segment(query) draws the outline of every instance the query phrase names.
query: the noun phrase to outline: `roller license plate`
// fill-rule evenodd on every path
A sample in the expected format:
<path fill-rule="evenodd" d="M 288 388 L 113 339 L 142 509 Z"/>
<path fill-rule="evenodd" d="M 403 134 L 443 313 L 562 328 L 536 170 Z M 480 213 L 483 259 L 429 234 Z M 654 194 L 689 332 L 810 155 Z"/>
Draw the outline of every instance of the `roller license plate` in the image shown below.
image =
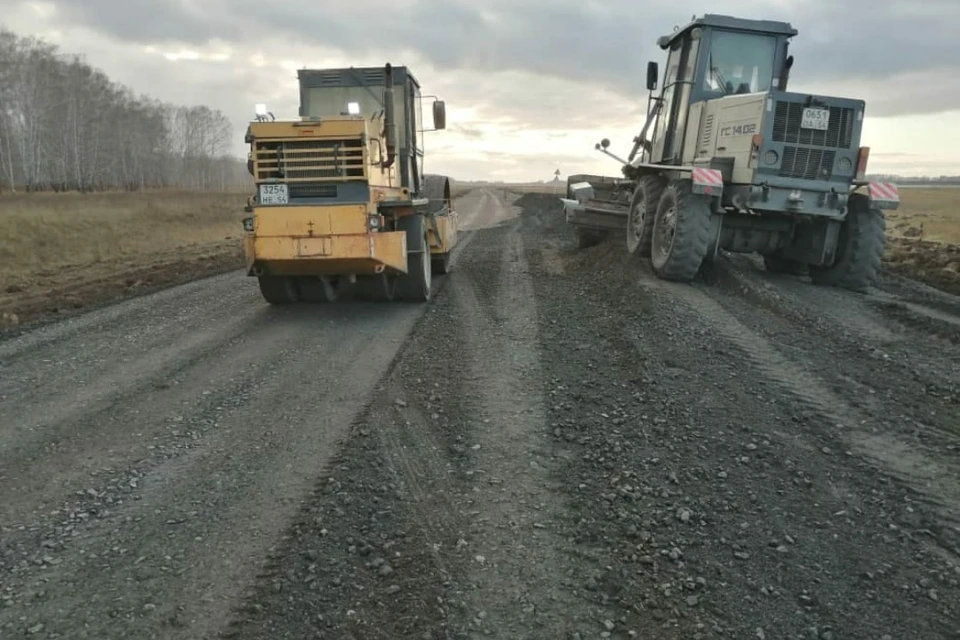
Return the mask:
<path fill-rule="evenodd" d="M 259 187 L 259 203 L 262 205 L 286 205 L 289 201 L 289 192 L 287 184 L 261 184 Z"/>
<path fill-rule="evenodd" d="M 830 112 L 828 109 L 808 108 L 803 109 L 800 128 L 826 131 L 829 126 Z"/>

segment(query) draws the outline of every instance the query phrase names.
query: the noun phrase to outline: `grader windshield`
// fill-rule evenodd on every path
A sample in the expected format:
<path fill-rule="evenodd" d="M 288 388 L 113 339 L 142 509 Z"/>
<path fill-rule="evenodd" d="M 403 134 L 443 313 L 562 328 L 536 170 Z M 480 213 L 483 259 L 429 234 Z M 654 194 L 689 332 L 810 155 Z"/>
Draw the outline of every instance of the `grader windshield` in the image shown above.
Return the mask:
<path fill-rule="evenodd" d="M 711 36 L 706 68 L 703 74 L 703 91 L 716 96 L 747 93 L 766 92 L 773 86 L 777 51 L 777 38 L 770 35 L 714 30 Z"/>

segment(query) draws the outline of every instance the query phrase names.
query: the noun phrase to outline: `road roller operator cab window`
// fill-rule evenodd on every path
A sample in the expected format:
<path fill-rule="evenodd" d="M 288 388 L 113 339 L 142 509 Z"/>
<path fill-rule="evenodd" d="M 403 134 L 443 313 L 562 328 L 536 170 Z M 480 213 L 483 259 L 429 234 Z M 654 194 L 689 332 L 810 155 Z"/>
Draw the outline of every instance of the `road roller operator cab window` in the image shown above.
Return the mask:
<path fill-rule="evenodd" d="M 382 109 L 382 87 L 338 87 L 308 88 L 304 96 L 303 115 L 315 117 L 346 115 L 361 115 L 368 117 Z"/>

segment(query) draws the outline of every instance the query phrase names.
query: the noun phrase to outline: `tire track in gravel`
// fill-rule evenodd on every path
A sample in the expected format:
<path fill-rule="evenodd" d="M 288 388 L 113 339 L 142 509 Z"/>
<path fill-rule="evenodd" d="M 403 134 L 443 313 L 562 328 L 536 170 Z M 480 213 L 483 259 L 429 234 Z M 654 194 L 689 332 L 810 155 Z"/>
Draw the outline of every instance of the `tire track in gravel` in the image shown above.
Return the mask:
<path fill-rule="evenodd" d="M 564 637 L 578 629 L 571 614 L 577 604 L 569 592 L 550 587 L 566 582 L 565 560 L 573 554 L 558 533 L 558 526 L 567 516 L 551 490 L 556 472 L 548 442 L 542 395 L 543 372 L 538 351 L 536 304 L 518 223 L 492 230 L 484 239 L 484 252 L 491 257 L 487 261 L 478 259 L 473 270 L 454 283 L 458 314 L 462 318 L 477 412 L 478 425 L 473 459 L 487 481 L 477 484 L 474 508 L 478 525 L 470 545 L 476 564 L 467 581 L 476 585 L 467 595 L 470 608 L 478 613 L 474 635 L 501 637 Z"/>
<path fill-rule="evenodd" d="M 342 335 L 335 349 L 323 338 L 322 323 L 311 332 L 279 326 L 283 339 L 263 335 L 262 349 L 274 348 L 272 355 L 258 351 L 264 360 L 238 383 L 224 377 L 220 409 L 209 404 L 195 416 L 207 426 L 191 433 L 192 446 L 134 472 L 120 468 L 106 468 L 105 489 L 87 496 L 85 506 L 70 505 L 70 513 L 96 514 L 79 526 L 64 512 L 53 525 L 70 534 L 63 543 L 58 535 L 53 548 L 42 551 L 53 558 L 30 570 L 18 571 L 2 585 L 20 594 L 58 591 L 53 608 L 32 606 L 32 614 L 51 631 L 67 629 L 79 623 L 102 631 L 101 608 L 88 606 L 86 592 L 109 597 L 112 612 L 111 633 L 144 634 L 161 627 L 172 637 L 205 638 L 225 623 L 232 600 L 288 517 L 287 513 L 299 505 L 299 496 L 342 436 L 359 398 L 337 386 L 337 380 L 349 380 L 352 388 L 371 388 L 392 355 L 388 350 L 371 353 L 364 332 L 374 330 L 378 323 L 353 319 L 354 331 L 349 338 Z M 165 405 L 160 397 L 156 403 L 139 404 L 138 409 L 156 417 Z M 137 584 L 137 590 L 125 593 L 116 591 L 119 584 Z M 126 496 L 128 480 L 137 480 L 132 496 Z M 201 396 L 203 387 L 190 390 Z M 317 370 L 318 360 L 327 365 Z"/>
<path fill-rule="evenodd" d="M 756 331 L 775 341 L 793 359 L 802 361 L 836 392 L 859 409 L 879 419 L 900 418 L 904 426 L 892 428 L 910 441 L 919 436 L 928 440 L 925 444 L 950 451 L 956 450 L 960 433 L 960 370 L 952 363 L 960 358 L 960 348 L 926 331 L 906 327 L 877 310 L 879 292 L 863 295 L 808 284 L 738 267 L 735 261 L 719 264 L 710 277 L 712 297 Z M 877 340 L 877 330 L 857 331 L 861 327 L 881 328 L 884 321 L 892 339 Z"/>
<path fill-rule="evenodd" d="M 749 327 L 736 316 L 749 315 L 755 322 L 757 318 L 755 310 L 744 309 L 743 299 L 733 299 L 702 285 L 676 285 L 662 281 L 650 279 L 642 282 L 641 286 L 667 292 L 674 298 L 686 304 L 744 353 L 763 375 L 819 413 L 835 422 L 836 437 L 848 446 L 853 453 L 874 461 L 880 469 L 907 483 L 939 509 L 946 523 L 940 525 L 932 524 L 935 541 L 956 560 L 960 560 L 960 472 L 942 456 L 918 445 L 911 446 L 875 420 L 869 413 L 851 405 L 800 360 L 787 357 L 758 329 Z M 738 305 L 736 313 L 729 309 Z"/>
<path fill-rule="evenodd" d="M 725 283 L 731 292 L 739 287 L 741 295 L 747 295 L 773 312 L 788 313 L 803 320 L 810 327 L 825 332 L 829 330 L 847 335 L 854 334 L 880 346 L 887 346 L 902 342 L 903 336 L 891 328 L 885 319 L 860 298 L 854 298 L 847 292 L 836 288 L 814 285 L 795 276 L 761 271 L 760 263 L 750 256 L 731 254 L 717 261 L 709 277 L 711 281 Z"/>
<path fill-rule="evenodd" d="M 132 442 L 139 443 L 153 435 L 140 429 L 132 431 L 129 426 L 138 422 L 137 415 L 142 411 L 150 415 L 163 412 L 165 406 L 182 402 L 207 380 L 209 372 L 198 373 L 198 364 L 218 362 L 214 376 L 226 375 L 269 357 L 278 340 L 293 337 L 267 331 L 265 343 L 252 345 L 244 337 L 264 330 L 269 325 L 269 314 L 235 317 L 225 323 L 193 332 L 167 346 L 160 346 L 152 351 L 118 364 L 105 376 L 85 377 L 89 383 L 69 391 L 71 382 L 52 376 L 29 392 L 32 398 L 61 396 L 57 402 L 24 402 L 24 393 L 3 393 L 10 405 L 6 413 L 12 427 L 0 432 L 0 491 L 6 481 L 25 482 L 15 488 L 22 496 L 42 503 L 44 486 L 57 478 L 31 476 L 29 470 L 32 465 L 49 462 L 55 470 L 84 474 L 83 461 L 96 459 L 98 464 L 105 462 L 93 454 L 119 452 Z M 151 408 L 125 401 L 142 395 L 160 402 Z M 0 507 L 0 518 L 14 517 L 7 510 L 14 505 L 7 503 Z M 70 459 L 79 461 L 79 466 L 69 467 Z M 18 375 L 17 367 L 9 371 L 10 377 Z M 54 393 L 52 386 L 61 387 Z"/>
<path fill-rule="evenodd" d="M 65 349 L 78 359 L 82 358 L 85 367 L 93 364 L 113 364 L 95 356 L 109 353 L 111 359 L 115 354 L 115 349 L 129 349 L 121 353 L 129 355 L 167 341 L 208 321 L 207 317 L 192 311 L 209 306 L 218 306 L 229 314 L 247 307 L 254 296 L 237 295 L 237 271 L 199 280 L 106 306 L 91 312 L 69 317 L 0 341 L 0 361 L 10 364 L 24 357 L 33 362 L 56 358 Z"/>
<path fill-rule="evenodd" d="M 22 387 L 1 400 L 20 417 L 48 419 L 38 438 L 5 422 L 3 432 L 19 450 L 37 452 L 33 461 L 10 459 L 0 471 L 0 482 L 23 488 L 0 520 L 0 636 L 17 635 L 32 630 L 39 637 L 211 637 L 224 628 L 232 611 L 327 463 L 336 454 L 351 421 L 427 306 L 346 304 L 268 309 L 248 280 L 235 273 L 129 301 L 37 330 L 0 344 L 0 358 Z M 60 411 L 72 399 L 62 391 L 79 383 L 106 395 L 92 394 L 73 416 Z M 480 198 L 472 196 L 463 207 L 469 210 Z M 220 333 L 203 331 L 217 325 Z"/>
<path fill-rule="evenodd" d="M 874 640 L 883 636 L 938 639 L 955 636 L 960 568 L 957 559 L 929 541 L 932 535 L 949 544 L 942 520 L 904 483 L 856 455 L 845 455 L 847 434 L 837 430 L 835 413 L 822 409 L 823 396 L 837 393 L 774 338 L 765 338 L 747 318 L 771 322 L 754 304 L 703 285 L 674 285 L 655 279 L 648 267 L 626 255 L 621 240 L 582 251 L 564 250 L 566 269 L 558 274 L 538 260 L 538 300 L 553 325 L 543 337 L 543 350 L 560 378 L 551 383 L 560 401 L 551 411 L 560 438 L 578 445 L 575 460 L 565 471 L 570 483 L 580 482 L 578 541 L 593 546 L 603 569 L 594 584 L 597 596 L 615 601 L 626 609 L 624 625 L 633 625 L 642 638 L 858 638 Z M 526 215 L 548 222 L 559 207 L 549 199 L 527 198 Z M 557 233 L 569 239 L 569 229 L 547 223 L 536 231 L 549 243 Z M 804 337 L 812 357 L 830 357 L 808 336 Z M 713 297 L 743 309 L 741 318 Z M 842 407 L 847 415 L 862 412 L 860 407 Z"/>
<path fill-rule="evenodd" d="M 960 450 L 960 372 L 954 364 L 960 357 L 960 348 L 921 329 L 899 325 L 900 320 L 878 312 L 892 295 L 876 290 L 866 295 L 809 285 L 796 279 L 775 277 L 769 283 L 765 274 L 723 265 L 713 287 L 702 289 L 730 312 L 790 353 L 792 358 L 814 373 L 837 394 L 843 395 L 846 402 L 874 421 L 884 421 L 896 416 L 903 422 L 903 426 L 887 423 L 884 428 L 936 458 L 943 466 L 952 467 L 953 452 Z M 885 320 L 893 339 L 876 341 L 876 332 L 850 330 L 865 326 L 877 326 Z M 928 309 L 932 313 L 960 322 L 960 317 Z M 810 344 L 817 345 L 835 357 L 827 359 Z M 745 300 L 756 305 L 752 310 L 741 303 Z"/>
<path fill-rule="evenodd" d="M 277 550 L 270 571 L 233 624 L 233 638 L 299 638 L 314 635 L 347 638 L 549 638 L 591 637 L 606 617 L 603 606 L 585 605 L 578 592 L 581 577 L 592 565 L 571 548 L 565 525 L 573 517 L 565 510 L 554 465 L 557 454 L 546 431 L 536 309 L 525 254 L 514 213 L 502 205 L 498 194 L 483 193 L 487 216 L 476 222 L 469 246 L 383 381 L 371 406 L 354 426 L 351 437 L 291 533 L 290 541 Z"/>
<path fill-rule="evenodd" d="M 203 307 L 203 298 L 188 291 L 181 296 L 182 307 L 173 307 L 164 315 L 143 310 L 153 309 L 152 305 L 170 303 L 165 291 L 143 305 L 117 305 L 131 310 L 126 322 L 115 321 L 123 318 L 115 308 L 81 317 L 24 336 L 0 343 L 0 360 L 4 374 L 0 380 L 0 406 L 12 427 L 0 431 L 0 450 L 9 450 L 29 429 L 36 440 L 59 435 L 53 424 L 96 406 L 109 406 L 125 395 L 134 395 L 136 385 L 148 380 L 166 377 L 182 358 L 210 346 L 215 347 L 231 336 L 235 337 L 251 327 L 252 316 L 246 312 L 255 298 L 236 294 L 237 283 L 235 274 L 232 283 L 223 283 L 218 277 L 208 284 L 210 301 L 224 311 L 228 320 L 223 322 L 192 311 Z M 221 299 L 220 286 L 230 286 L 233 294 Z M 260 317 L 268 319 L 270 310 L 264 310 Z M 102 315 L 100 323 L 92 320 Z"/>
<path fill-rule="evenodd" d="M 728 256 L 709 277 L 711 282 L 724 285 L 726 290 L 745 295 L 765 309 L 795 322 L 798 330 L 816 330 L 818 337 L 855 346 L 872 345 L 879 349 L 890 349 L 911 365 L 925 369 L 931 381 L 949 380 L 952 384 L 960 384 L 960 370 L 949 365 L 949 359 L 960 354 L 950 334 L 960 326 L 960 298 L 954 298 L 955 309 L 953 313 L 907 300 L 899 295 L 875 288 L 867 295 L 855 294 L 836 288 L 814 286 L 805 279 L 760 271 L 755 262 L 742 256 Z M 949 294 L 939 293 L 949 300 Z"/>
<path fill-rule="evenodd" d="M 155 371 L 146 366 L 150 359 L 144 358 L 143 377 L 131 377 L 127 386 L 92 406 L 80 406 L 71 416 L 61 416 L 60 422 L 30 435 L 29 443 L 17 442 L 0 453 L 0 491 L 11 497 L 0 506 L 0 519 L 9 529 L 32 521 L 34 530 L 50 530 L 60 517 L 45 512 L 56 505 L 58 512 L 82 512 L 96 499 L 86 494 L 106 494 L 105 479 L 95 477 L 104 467 L 138 478 L 150 464 L 162 463 L 195 445 L 227 412 L 238 409 L 237 399 L 253 387 L 261 368 L 274 366 L 298 339 L 297 326 L 270 325 L 267 317 L 256 315 L 238 323 L 222 335 L 202 334 L 196 345 L 186 342 L 177 358 L 169 357 L 170 365 Z M 202 423 L 187 416 L 210 416 Z M 50 470 L 42 475 L 33 471 L 41 466 Z M 5 545 L 14 543 L 11 533 L 4 538 Z"/>

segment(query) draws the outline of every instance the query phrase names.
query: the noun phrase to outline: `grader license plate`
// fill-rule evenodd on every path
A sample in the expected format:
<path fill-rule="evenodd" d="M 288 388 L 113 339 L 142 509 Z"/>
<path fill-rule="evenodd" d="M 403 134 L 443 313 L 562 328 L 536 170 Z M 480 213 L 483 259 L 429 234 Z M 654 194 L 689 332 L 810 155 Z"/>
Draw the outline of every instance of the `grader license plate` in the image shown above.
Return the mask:
<path fill-rule="evenodd" d="M 288 184 L 262 184 L 259 188 L 259 200 L 261 205 L 283 205 L 288 204 L 289 199 Z"/>
<path fill-rule="evenodd" d="M 819 130 L 828 130 L 830 113 L 828 109 L 806 108 L 802 112 L 801 128 Z"/>

